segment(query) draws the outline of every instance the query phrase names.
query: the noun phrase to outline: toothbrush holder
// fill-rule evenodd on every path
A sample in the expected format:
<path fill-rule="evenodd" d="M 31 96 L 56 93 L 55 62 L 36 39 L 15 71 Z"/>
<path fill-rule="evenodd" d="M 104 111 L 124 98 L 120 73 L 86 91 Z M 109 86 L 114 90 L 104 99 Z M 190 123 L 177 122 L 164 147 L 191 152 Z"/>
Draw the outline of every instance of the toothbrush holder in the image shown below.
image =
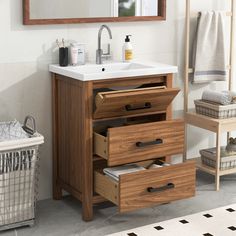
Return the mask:
<path fill-rule="evenodd" d="M 61 67 L 65 67 L 68 66 L 69 62 L 68 47 L 63 47 L 59 48 L 59 64 Z"/>

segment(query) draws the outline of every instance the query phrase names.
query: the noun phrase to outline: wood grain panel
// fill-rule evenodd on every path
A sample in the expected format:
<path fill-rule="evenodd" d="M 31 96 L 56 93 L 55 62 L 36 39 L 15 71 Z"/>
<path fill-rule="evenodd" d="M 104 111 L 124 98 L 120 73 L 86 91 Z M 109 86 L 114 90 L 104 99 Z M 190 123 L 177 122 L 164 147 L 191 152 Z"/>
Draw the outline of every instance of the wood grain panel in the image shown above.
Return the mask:
<path fill-rule="evenodd" d="M 151 75 L 153 76 L 148 76 L 142 77 L 144 76 L 135 77 L 119 78 L 115 79 L 111 79 L 99 80 L 93 81 L 93 88 L 96 89 L 104 88 L 119 87 L 136 86 L 140 86 L 144 84 L 155 84 L 160 83 L 160 87 L 161 86 L 166 84 L 166 77 L 169 75 Z"/>
<path fill-rule="evenodd" d="M 94 147 L 93 149 L 95 154 L 106 159 L 109 154 L 108 152 L 108 148 L 107 137 L 105 137 L 95 132 L 94 133 Z"/>
<path fill-rule="evenodd" d="M 62 181 L 67 184 L 74 187 L 78 191 L 82 191 L 81 174 L 78 174 L 81 167 L 82 162 L 81 157 L 81 149 L 82 151 L 81 142 L 81 135 L 80 135 L 82 131 L 79 125 L 79 121 L 82 111 L 76 107 L 82 103 L 82 97 L 81 90 L 79 86 L 72 85 L 68 82 L 59 79 L 58 84 L 58 125 L 58 158 L 59 176 Z M 68 142 L 68 140 L 76 140 L 76 142 Z"/>
<path fill-rule="evenodd" d="M 52 74 L 52 117 L 53 137 L 53 199 L 58 200 L 60 200 L 62 197 L 62 189 L 59 184 L 58 181 L 59 172 L 58 165 L 58 89 L 57 82 L 55 74 Z"/>
<path fill-rule="evenodd" d="M 110 178 L 106 176 L 100 171 L 95 171 L 95 174 L 94 179 L 95 177 L 94 184 L 94 188 L 95 192 L 100 194 L 100 195 L 104 197 L 108 200 L 112 202 L 117 205 L 119 204 L 119 188 L 118 190 L 119 185 L 118 182 L 114 181 Z"/>
<path fill-rule="evenodd" d="M 196 176 L 195 172 L 195 162 L 186 162 L 186 163 L 155 169 L 147 170 L 126 175 L 122 175 L 120 178 L 119 211 L 122 212 L 126 212 L 142 208 L 173 201 L 187 198 L 191 197 L 195 195 L 195 180 Z M 151 187 L 155 188 L 162 187 L 171 183 L 174 184 L 174 188 L 160 192 L 152 193 L 148 193 L 147 188 Z"/>
<path fill-rule="evenodd" d="M 173 74 L 168 74 L 166 80 L 166 87 L 168 88 L 172 88 L 173 86 Z M 172 103 L 168 106 L 166 114 L 166 120 L 171 120 L 173 115 L 172 112 L 173 114 L 172 109 Z M 165 160 L 167 163 L 171 163 L 172 159 L 171 156 L 167 156 L 166 155 Z"/>
<path fill-rule="evenodd" d="M 172 155 L 179 154 L 183 152 L 184 144 L 184 120 L 173 120 L 171 121 L 166 121 L 143 124 L 108 129 L 108 149 L 109 153 L 108 160 L 108 165 L 111 166 L 119 165 L 146 160 Z M 145 147 L 137 147 L 136 144 L 138 142 L 150 142 L 157 139 L 161 139 L 164 143 L 156 145 L 152 145 Z"/>
<path fill-rule="evenodd" d="M 81 104 L 76 104 L 81 106 L 81 120 L 80 124 L 81 130 L 80 134 L 81 144 L 81 166 L 78 170 L 81 172 L 82 182 L 82 200 L 83 220 L 88 221 L 93 220 L 93 135 L 92 114 L 93 92 L 92 85 L 92 81 L 82 83 Z"/>
<path fill-rule="evenodd" d="M 161 89 L 158 87 L 151 87 L 153 88 L 135 89 L 127 91 L 118 91 L 110 92 L 98 93 L 96 97 L 96 109 L 94 113 L 94 119 L 97 119 L 130 115 L 142 114 L 159 111 L 165 111 L 173 100 L 175 96 L 179 93 L 180 90 L 175 88 Z M 127 110 L 126 105 L 129 105 L 131 108 L 131 110 Z M 145 107 L 146 103 L 150 103 L 150 107 Z"/>
<path fill-rule="evenodd" d="M 55 198 L 61 199 L 61 189 L 64 189 L 68 191 L 77 198 L 82 201 L 83 213 L 83 219 L 87 221 L 91 220 L 93 216 L 93 155 L 92 151 L 93 147 L 92 122 L 92 113 L 93 93 L 92 82 L 88 82 L 84 83 L 80 81 L 73 80 L 56 74 L 53 78 L 54 93 L 57 97 L 53 99 L 54 106 L 54 141 L 55 139 L 54 148 L 54 184 Z"/>
<path fill-rule="evenodd" d="M 129 174 L 121 175 L 119 183 L 113 180 L 102 172 L 102 170 L 95 171 L 95 191 L 108 200 L 112 202 L 119 207 L 119 212 L 127 212 L 164 203 L 187 198 L 191 197 L 195 195 L 195 189 L 196 175 L 195 160 L 171 166 L 153 169 L 149 169 Z M 173 188 L 151 193 L 146 190 L 149 188 L 161 188 L 169 184 L 173 184 Z"/>
<path fill-rule="evenodd" d="M 67 160 L 69 155 L 67 151 L 68 147 L 68 143 L 66 141 L 67 126 L 66 121 L 66 109 L 67 109 L 66 105 L 66 101 L 64 98 L 66 95 L 66 83 L 64 83 L 60 81 L 58 81 L 58 131 L 58 162 L 59 176 L 58 176 L 63 182 L 68 183 L 68 173 L 67 162 L 70 160 Z"/>

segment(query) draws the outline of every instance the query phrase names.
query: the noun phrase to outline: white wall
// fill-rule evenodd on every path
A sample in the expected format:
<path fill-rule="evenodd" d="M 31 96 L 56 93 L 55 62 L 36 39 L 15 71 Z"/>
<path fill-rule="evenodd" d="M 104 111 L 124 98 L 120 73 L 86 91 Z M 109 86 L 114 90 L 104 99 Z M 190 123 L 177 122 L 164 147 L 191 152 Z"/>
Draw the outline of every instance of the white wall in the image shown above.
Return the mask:
<path fill-rule="evenodd" d="M 20 0 L 2 0 L 0 3 L 0 27 L 1 33 L 0 44 L 0 121 L 18 118 L 21 122 L 27 114 L 32 114 L 36 118 L 38 126 L 38 131 L 42 133 L 45 137 L 45 144 L 42 148 L 41 157 L 40 190 L 40 198 L 43 199 L 51 197 L 52 184 L 52 153 L 51 130 L 51 92 L 50 75 L 48 71 L 48 64 L 57 62 L 57 49 L 55 45 L 56 38 L 64 38 L 68 40 L 74 40 L 87 43 L 88 58 L 94 60 L 97 43 L 97 34 L 100 24 L 61 25 L 45 26 L 22 26 L 22 8 Z M 178 65 L 180 69 L 180 73 L 175 77 L 175 85 L 183 87 L 183 55 L 184 43 L 183 39 L 184 33 L 184 14 L 185 0 L 167 0 L 167 21 L 163 22 L 108 23 L 112 30 L 113 34 L 112 47 L 115 60 L 121 60 L 121 49 L 126 34 L 133 34 L 132 40 L 135 50 L 135 58 L 142 60 L 151 60 Z M 190 154 L 196 154 L 199 147 L 206 147 L 207 144 L 212 142 L 202 130 L 192 129 L 190 140 Z M 215 0 L 192 0 L 194 9 L 198 10 L 211 8 Z M 178 114 L 182 109 L 183 98 L 181 93 L 175 101 L 174 108 Z M 195 86 L 190 95 L 192 100 L 200 95 L 203 86 Z M 214 83 L 211 87 L 215 87 Z"/>

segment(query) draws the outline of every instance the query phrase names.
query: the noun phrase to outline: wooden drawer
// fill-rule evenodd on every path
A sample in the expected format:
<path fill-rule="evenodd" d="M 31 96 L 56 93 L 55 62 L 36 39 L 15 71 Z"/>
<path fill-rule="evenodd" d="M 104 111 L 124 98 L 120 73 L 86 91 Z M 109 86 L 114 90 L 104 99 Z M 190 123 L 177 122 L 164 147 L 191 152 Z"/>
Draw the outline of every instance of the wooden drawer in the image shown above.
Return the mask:
<path fill-rule="evenodd" d="M 130 116 L 140 114 L 160 112 L 165 112 L 167 108 L 171 103 L 180 90 L 175 88 L 168 88 L 161 86 L 155 87 L 138 89 L 126 90 L 107 92 L 102 92 L 97 94 L 95 100 L 96 108 L 94 114 L 94 119 L 98 119 L 115 117 Z"/>
<path fill-rule="evenodd" d="M 179 154 L 183 153 L 184 149 L 184 120 L 172 120 L 170 121 L 165 121 L 142 124 L 126 126 L 114 128 L 109 128 L 107 131 L 107 135 L 104 135 L 94 132 L 94 153 L 108 160 L 108 166 L 113 166 L 136 162 L 158 158 L 173 155 Z"/>
<path fill-rule="evenodd" d="M 154 169 L 150 169 L 128 174 L 121 175 L 119 182 L 114 181 L 102 173 L 102 171 L 96 171 L 94 176 L 95 180 L 95 192 L 117 205 L 120 212 L 126 212 L 138 209 L 152 206 L 173 201 L 191 197 L 195 195 L 195 180 L 196 176 L 195 161 L 190 161 L 185 163 Z"/>

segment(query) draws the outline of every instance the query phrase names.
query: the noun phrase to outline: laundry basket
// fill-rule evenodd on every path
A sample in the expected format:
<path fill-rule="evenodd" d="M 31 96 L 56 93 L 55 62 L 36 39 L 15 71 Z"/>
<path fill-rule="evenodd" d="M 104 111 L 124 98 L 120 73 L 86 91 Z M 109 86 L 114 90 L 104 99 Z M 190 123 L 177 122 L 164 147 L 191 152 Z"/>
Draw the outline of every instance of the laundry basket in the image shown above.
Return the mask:
<path fill-rule="evenodd" d="M 27 116 L 24 123 L 24 126 L 21 127 L 20 123 L 16 121 L 10 122 L 0 123 L 0 231 L 13 228 L 34 224 L 35 214 L 35 208 L 37 192 L 38 166 L 38 157 L 39 159 L 38 151 L 39 145 L 44 143 L 44 137 L 35 131 L 35 122 L 32 116 Z M 31 127 L 28 126 L 29 122 L 32 123 Z"/>

